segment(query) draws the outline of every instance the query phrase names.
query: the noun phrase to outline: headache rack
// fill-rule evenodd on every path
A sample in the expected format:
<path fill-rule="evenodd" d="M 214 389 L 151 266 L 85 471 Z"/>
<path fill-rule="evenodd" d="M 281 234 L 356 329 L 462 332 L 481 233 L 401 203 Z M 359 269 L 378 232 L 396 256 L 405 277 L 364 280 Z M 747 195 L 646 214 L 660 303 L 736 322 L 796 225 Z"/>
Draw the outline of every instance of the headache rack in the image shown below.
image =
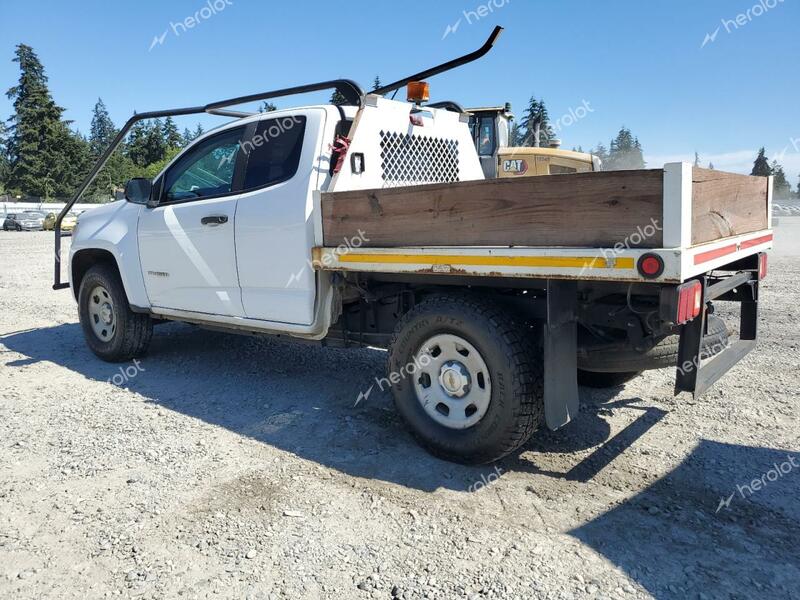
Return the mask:
<path fill-rule="evenodd" d="M 344 99 L 344 104 L 361 107 L 364 101 L 365 93 L 356 82 L 348 79 L 337 79 L 248 95 L 215 102 L 200 106 L 153 111 L 136 114 L 127 121 L 109 146 L 99 158 L 76 192 L 59 214 L 54 225 L 55 241 L 54 290 L 68 288 L 70 283 L 61 281 L 61 224 L 64 217 L 90 186 L 113 152 L 118 148 L 133 125 L 140 121 L 148 119 L 204 113 L 223 117 L 246 118 L 259 113 L 228 110 L 227 107 L 258 101 L 281 97 L 331 89 L 337 90 Z M 373 90 L 372 94 L 382 95 L 399 89 L 411 81 L 418 81 L 450 70 L 481 58 L 489 52 L 504 29 L 497 25 L 484 44 L 478 49 L 468 54 Z M 452 102 L 443 104 L 456 106 Z"/>

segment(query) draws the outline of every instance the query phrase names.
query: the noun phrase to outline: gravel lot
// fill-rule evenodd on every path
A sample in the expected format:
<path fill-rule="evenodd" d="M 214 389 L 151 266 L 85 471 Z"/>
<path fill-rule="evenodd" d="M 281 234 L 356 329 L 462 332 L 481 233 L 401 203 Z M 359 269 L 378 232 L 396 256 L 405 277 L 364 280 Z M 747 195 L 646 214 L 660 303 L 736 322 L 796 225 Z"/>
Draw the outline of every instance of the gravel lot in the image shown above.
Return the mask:
<path fill-rule="evenodd" d="M 466 468 L 436 460 L 420 449 L 404 431 L 387 395 L 375 393 L 355 407 L 354 399 L 383 373 L 384 354 L 377 351 L 343 351 L 210 332 L 177 323 L 157 327 L 150 353 L 137 364 L 113 365 L 98 361 L 85 347 L 70 291 L 52 292 L 52 234 L 0 232 L 0 598 L 196 597 L 267 598 L 797 598 L 800 579 L 800 451 L 798 417 L 800 314 L 800 219 L 781 218 L 778 246 L 762 293 L 761 346 L 700 401 L 672 397 L 672 371 L 654 371 L 615 391 L 582 390 L 581 416 L 562 432 L 540 434 L 521 453 L 492 467 Z"/>

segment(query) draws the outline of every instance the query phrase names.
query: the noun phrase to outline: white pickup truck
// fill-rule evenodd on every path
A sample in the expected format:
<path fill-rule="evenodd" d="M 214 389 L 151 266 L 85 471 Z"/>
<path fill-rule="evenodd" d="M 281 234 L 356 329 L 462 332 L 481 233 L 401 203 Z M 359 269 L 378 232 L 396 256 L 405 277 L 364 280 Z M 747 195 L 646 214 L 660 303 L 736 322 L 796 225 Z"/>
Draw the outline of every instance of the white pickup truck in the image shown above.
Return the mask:
<path fill-rule="evenodd" d="M 756 336 L 758 281 L 766 274 L 766 254 L 772 239 L 768 224 L 770 181 L 726 179 L 721 188 L 684 163 L 635 174 L 593 173 L 486 181 L 466 115 L 453 103 L 424 105 L 418 94 L 408 103 L 385 98 L 386 93 L 484 55 L 498 30 L 480 51 L 366 94 L 351 81 L 339 80 L 236 98 L 204 106 L 135 115 L 125 126 L 56 223 L 56 288 L 71 286 L 88 347 L 104 361 L 126 361 L 146 353 L 156 323 L 171 319 L 234 332 L 286 336 L 346 347 L 388 348 L 388 381 L 397 407 L 417 439 L 439 457 L 467 463 L 493 462 L 520 447 L 543 422 L 555 430 L 578 412 L 578 378 L 588 385 L 615 386 L 650 368 L 677 367 L 676 390 L 701 394 L 753 347 Z M 70 284 L 61 283 L 60 220 L 89 184 L 133 123 L 144 118 L 203 112 L 237 118 L 194 141 L 153 180 L 131 180 L 124 199 L 83 213 L 73 233 L 67 268 Z M 227 109 L 235 104 L 331 88 L 339 89 L 347 104 L 311 106 L 250 115 Z M 742 203 L 748 189 L 753 202 L 726 220 L 727 230 L 699 239 L 708 228 L 698 217 L 702 205 Z M 741 302 L 740 341 L 730 344 L 724 324 L 712 314 L 714 299 Z M 646 228 L 628 231 L 641 239 L 627 239 L 620 224 L 634 212 Z M 595 206 L 596 222 L 570 224 L 570 215 L 581 217 L 585 206 Z M 554 218 L 551 198 L 572 198 Z M 564 220 L 563 229 L 542 229 L 552 218 Z"/>

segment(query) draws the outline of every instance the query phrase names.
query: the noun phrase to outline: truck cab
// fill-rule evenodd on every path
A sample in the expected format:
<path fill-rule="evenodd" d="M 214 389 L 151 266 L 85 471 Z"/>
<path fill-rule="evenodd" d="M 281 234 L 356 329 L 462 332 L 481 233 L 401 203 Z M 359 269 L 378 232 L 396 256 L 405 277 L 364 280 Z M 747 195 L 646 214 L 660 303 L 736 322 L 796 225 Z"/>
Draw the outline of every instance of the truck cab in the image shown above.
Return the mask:
<path fill-rule="evenodd" d="M 502 106 L 465 109 L 470 116 L 470 128 L 483 171 L 487 178 L 522 177 L 590 172 L 601 170 L 602 166 L 598 158 L 590 154 L 560 149 L 558 140 L 548 147 L 511 146 L 510 133 L 514 116 L 511 112 L 510 103 Z"/>

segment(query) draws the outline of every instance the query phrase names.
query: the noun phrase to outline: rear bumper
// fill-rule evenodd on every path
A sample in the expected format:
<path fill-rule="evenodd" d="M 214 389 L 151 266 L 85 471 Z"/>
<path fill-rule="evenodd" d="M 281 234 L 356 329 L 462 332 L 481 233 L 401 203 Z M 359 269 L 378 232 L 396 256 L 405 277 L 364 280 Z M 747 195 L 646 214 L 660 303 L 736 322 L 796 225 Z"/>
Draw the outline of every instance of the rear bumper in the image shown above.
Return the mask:
<path fill-rule="evenodd" d="M 745 269 L 729 275 L 713 276 L 706 274 L 698 277 L 702 285 L 702 296 L 703 308 L 699 317 L 682 326 L 680 340 L 675 385 L 675 394 L 682 392 L 691 392 L 696 397 L 701 396 L 756 346 L 758 330 L 758 305 L 759 285 L 758 254 L 723 268 Z M 739 338 L 731 340 L 711 358 L 703 360 L 701 356 L 701 348 L 703 337 L 706 331 L 710 302 L 735 302 L 740 304 L 740 315 Z"/>

